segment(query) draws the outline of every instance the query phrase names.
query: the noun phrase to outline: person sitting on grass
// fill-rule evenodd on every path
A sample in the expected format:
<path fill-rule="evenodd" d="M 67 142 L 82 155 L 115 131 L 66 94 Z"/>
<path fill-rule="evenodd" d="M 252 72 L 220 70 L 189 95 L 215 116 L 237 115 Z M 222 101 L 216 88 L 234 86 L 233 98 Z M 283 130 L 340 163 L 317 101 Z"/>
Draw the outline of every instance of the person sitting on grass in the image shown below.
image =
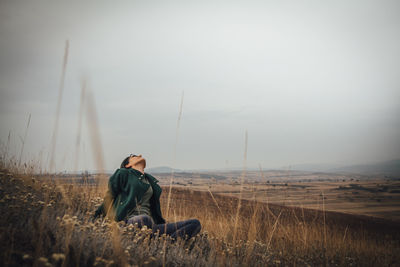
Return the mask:
<path fill-rule="evenodd" d="M 145 225 L 152 230 L 152 238 L 158 232 L 159 235 L 168 234 L 175 242 L 178 236 L 186 240 L 196 235 L 201 229 L 200 221 L 196 219 L 190 219 L 167 224 L 162 216 L 160 206 L 160 196 L 163 189 L 156 183 L 160 182 L 156 178 L 144 171 L 146 164 L 146 160 L 140 155 L 131 154 L 123 160 L 120 167 L 109 179 L 107 192 L 102 203 L 95 212 L 94 219 L 102 215 L 106 215 L 117 221 L 124 221 L 128 224 L 133 224 L 137 223 L 140 229 Z"/>

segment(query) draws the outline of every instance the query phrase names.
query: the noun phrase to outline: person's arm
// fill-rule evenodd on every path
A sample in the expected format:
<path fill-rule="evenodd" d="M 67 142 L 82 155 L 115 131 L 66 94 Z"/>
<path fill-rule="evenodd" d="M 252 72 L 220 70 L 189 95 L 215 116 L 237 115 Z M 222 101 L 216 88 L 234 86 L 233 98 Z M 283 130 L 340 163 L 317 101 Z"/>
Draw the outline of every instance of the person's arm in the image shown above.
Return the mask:
<path fill-rule="evenodd" d="M 153 198 L 154 211 L 153 218 L 157 224 L 162 224 L 166 223 L 166 221 L 163 217 L 161 211 L 160 197 L 162 190 L 162 189 L 158 184 L 159 180 L 157 179 L 153 176 L 149 174 L 148 175 L 152 181 L 153 185 L 153 195 L 152 200 Z"/>

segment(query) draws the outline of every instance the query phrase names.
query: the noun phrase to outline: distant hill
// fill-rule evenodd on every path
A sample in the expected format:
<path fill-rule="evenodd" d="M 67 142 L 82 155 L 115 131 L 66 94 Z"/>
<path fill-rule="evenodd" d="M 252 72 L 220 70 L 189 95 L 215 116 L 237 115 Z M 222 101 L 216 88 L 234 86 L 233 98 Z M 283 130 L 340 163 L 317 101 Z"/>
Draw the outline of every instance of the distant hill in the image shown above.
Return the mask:
<path fill-rule="evenodd" d="M 166 166 L 158 166 L 160 167 L 147 168 L 146 167 L 145 172 L 152 173 L 168 173 L 172 172 L 172 170 L 175 172 L 183 172 L 183 170 L 178 169 L 174 169 L 170 167 Z"/>
<path fill-rule="evenodd" d="M 328 170 L 326 171 L 335 172 L 345 172 L 365 174 L 383 174 L 389 176 L 393 176 L 397 178 L 400 178 L 400 159 L 396 159 L 398 160 L 393 160 L 381 162 L 373 164 L 366 164 L 352 165 L 334 168 Z"/>
<path fill-rule="evenodd" d="M 343 166 L 343 165 L 338 164 L 318 163 L 311 163 L 307 164 L 295 164 L 287 166 L 283 166 L 277 169 L 284 170 L 294 170 L 301 171 L 320 172 L 326 172 L 332 169 L 339 168 Z"/>
<path fill-rule="evenodd" d="M 270 169 L 263 169 L 263 171 L 274 170 L 289 170 L 296 171 L 323 172 L 333 173 L 340 172 L 371 175 L 374 174 L 381 174 L 386 175 L 392 178 L 400 178 L 400 159 L 368 164 L 347 165 L 339 164 L 320 163 L 300 164 L 295 164 L 287 166 L 282 166 L 278 168 Z M 174 170 L 175 173 L 192 172 L 198 173 L 205 172 L 218 172 L 241 171 L 244 169 L 242 168 L 234 168 L 208 169 L 187 170 L 177 169 L 172 169 L 171 167 L 165 166 L 160 166 L 146 169 L 146 172 L 153 173 L 169 173 Z M 259 169 L 249 167 L 246 171 L 259 171 Z"/>
<path fill-rule="evenodd" d="M 374 174 L 382 174 L 387 176 L 400 178 L 400 159 L 395 159 L 397 160 L 393 160 L 375 163 L 365 164 L 348 165 L 332 164 L 296 164 L 286 167 L 281 167 L 281 169 L 288 170 L 288 169 L 292 170 L 322 172 L 340 172 L 371 175 Z"/>

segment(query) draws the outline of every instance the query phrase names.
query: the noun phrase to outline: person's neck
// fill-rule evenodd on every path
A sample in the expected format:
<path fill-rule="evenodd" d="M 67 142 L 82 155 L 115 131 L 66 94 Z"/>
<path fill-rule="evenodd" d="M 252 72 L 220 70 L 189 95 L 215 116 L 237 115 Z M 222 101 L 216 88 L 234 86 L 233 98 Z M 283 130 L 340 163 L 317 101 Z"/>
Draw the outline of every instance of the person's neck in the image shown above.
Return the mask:
<path fill-rule="evenodd" d="M 132 168 L 139 171 L 143 174 L 144 174 L 144 166 L 142 165 L 136 165 L 132 166 Z"/>

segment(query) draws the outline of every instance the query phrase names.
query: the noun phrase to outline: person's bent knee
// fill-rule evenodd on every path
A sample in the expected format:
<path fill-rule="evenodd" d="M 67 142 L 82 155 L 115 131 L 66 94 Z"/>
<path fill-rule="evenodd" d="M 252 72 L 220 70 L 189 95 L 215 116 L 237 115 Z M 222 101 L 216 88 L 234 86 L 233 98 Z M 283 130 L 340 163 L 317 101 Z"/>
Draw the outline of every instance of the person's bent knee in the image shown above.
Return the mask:
<path fill-rule="evenodd" d="M 190 221 L 193 221 L 191 222 L 197 226 L 201 227 L 201 224 L 199 220 L 197 219 L 193 219 Z"/>
<path fill-rule="evenodd" d="M 151 217 L 148 215 L 143 215 L 142 219 L 143 225 L 145 225 L 149 227 L 150 228 L 154 227 L 153 226 L 153 223 Z"/>
<path fill-rule="evenodd" d="M 200 232 L 201 228 L 201 224 L 199 220 L 197 219 L 191 219 L 191 223 L 196 226 L 197 232 Z"/>
<path fill-rule="evenodd" d="M 152 228 L 153 227 L 153 223 L 151 217 L 148 215 L 139 215 L 132 217 L 127 220 L 128 225 L 129 224 L 133 224 L 137 223 L 139 228 L 142 228 L 145 224 L 148 228 Z"/>

